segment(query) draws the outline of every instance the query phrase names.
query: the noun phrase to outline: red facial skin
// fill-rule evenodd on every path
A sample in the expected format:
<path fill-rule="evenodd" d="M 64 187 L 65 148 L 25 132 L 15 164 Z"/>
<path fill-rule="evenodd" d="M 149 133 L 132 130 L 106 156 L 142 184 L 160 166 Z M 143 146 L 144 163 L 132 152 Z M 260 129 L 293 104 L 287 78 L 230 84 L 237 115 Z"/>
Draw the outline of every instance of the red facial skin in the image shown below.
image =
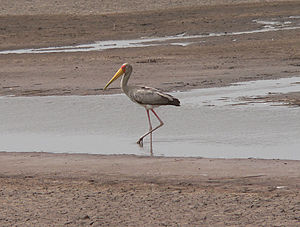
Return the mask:
<path fill-rule="evenodd" d="M 121 67 L 124 73 L 125 73 L 126 69 L 126 65 L 122 65 L 122 67 Z"/>

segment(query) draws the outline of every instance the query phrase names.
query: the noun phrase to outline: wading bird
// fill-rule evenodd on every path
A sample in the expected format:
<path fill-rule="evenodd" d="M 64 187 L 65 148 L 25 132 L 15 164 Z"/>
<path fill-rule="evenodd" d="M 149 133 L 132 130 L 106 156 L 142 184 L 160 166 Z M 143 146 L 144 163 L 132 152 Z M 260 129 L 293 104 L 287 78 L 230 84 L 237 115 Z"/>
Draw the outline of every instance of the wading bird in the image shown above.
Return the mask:
<path fill-rule="evenodd" d="M 146 110 L 149 123 L 149 131 L 140 137 L 137 142 L 142 148 L 143 144 L 143 138 L 150 134 L 150 151 L 151 155 L 153 154 L 152 147 L 152 132 L 164 125 L 163 121 L 159 117 L 154 110 L 154 108 L 164 105 L 169 105 L 180 106 L 180 101 L 176 98 L 168 94 L 166 94 L 154 88 L 142 86 L 127 85 L 132 72 L 132 67 L 129 63 L 124 63 L 121 67 L 107 84 L 105 85 L 104 90 L 114 81 L 122 75 L 121 84 L 121 88 L 124 93 L 134 102 L 143 106 Z M 160 123 L 157 127 L 153 128 L 151 122 L 150 118 L 149 109 L 153 113 Z"/>

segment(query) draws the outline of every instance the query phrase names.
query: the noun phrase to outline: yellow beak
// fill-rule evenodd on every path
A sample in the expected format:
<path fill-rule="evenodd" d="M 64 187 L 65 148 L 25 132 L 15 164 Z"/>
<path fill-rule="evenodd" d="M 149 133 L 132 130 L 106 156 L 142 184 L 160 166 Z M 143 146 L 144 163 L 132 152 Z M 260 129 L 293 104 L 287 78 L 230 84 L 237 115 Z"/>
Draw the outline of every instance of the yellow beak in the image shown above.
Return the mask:
<path fill-rule="evenodd" d="M 114 81 L 122 75 L 124 74 L 124 70 L 123 72 L 122 68 L 120 68 L 108 83 L 105 85 L 104 89 L 105 91 L 107 87 Z"/>

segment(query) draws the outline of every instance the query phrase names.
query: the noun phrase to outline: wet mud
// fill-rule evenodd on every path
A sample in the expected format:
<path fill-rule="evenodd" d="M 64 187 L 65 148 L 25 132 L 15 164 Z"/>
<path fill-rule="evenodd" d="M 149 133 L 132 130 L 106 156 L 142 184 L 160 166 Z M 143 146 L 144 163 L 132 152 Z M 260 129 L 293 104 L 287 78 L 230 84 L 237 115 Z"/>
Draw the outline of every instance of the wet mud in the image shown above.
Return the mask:
<path fill-rule="evenodd" d="M 84 45 L 100 41 L 104 43 L 110 40 L 139 40 L 145 38 L 187 36 L 192 38 L 181 40 L 171 40 L 159 43 L 164 45 L 144 47 L 108 49 L 103 51 L 75 52 L 70 53 L 16 54 L 0 55 L 0 75 L 1 79 L 0 94 L 5 95 L 30 96 L 35 95 L 87 95 L 104 94 L 102 88 L 119 66 L 125 62 L 131 63 L 134 68 L 134 73 L 130 82 L 156 87 L 166 91 L 188 90 L 198 88 L 226 86 L 234 82 L 289 77 L 299 75 L 299 33 L 299 29 L 287 30 L 283 29 L 299 26 L 298 2 L 276 2 L 202 6 L 182 8 L 169 8 L 164 10 L 92 15 L 69 14 L 51 15 L 2 15 L 0 23 L 2 27 L 0 38 L 0 50 L 32 49 Z M 120 89 L 116 86 L 110 93 L 121 93 Z M 242 34 L 246 31 L 265 31 L 270 32 L 259 32 Z M 156 43 L 149 41 L 147 45 Z"/>

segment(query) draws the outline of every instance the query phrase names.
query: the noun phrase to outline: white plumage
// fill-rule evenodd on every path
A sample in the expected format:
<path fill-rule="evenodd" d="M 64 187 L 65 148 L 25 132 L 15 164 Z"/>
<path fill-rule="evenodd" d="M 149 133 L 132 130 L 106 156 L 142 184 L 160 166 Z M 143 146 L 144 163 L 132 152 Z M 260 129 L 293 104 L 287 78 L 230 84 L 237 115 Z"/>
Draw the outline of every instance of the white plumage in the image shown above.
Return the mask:
<path fill-rule="evenodd" d="M 146 110 L 149 123 L 149 131 L 139 138 L 137 142 L 140 146 L 143 146 L 143 138 L 150 134 L 150 151 L 152 155 L 152 132 L 159 128 L 164 124 L 153 109 L 156 107 L 163 105 L 169 105 L 180 106 L 180 101 L 176 98 L 157 89 L 149 87 L 144 86 L 140 86 L 128 85 L 128 81 L 131 75 L 132 71 L 132 66 L 125 62 L 113 77 L 106 85 L 104 88 L 104 90 L 114 81 L 123 74 L 121 81 L 121 88 L 124 93 L 134 102 L 143 106 Z M 149 109 L 156 116 L 160 123 L 160 125 L 152 129 L 151 119 L 150 121 Z"/>

